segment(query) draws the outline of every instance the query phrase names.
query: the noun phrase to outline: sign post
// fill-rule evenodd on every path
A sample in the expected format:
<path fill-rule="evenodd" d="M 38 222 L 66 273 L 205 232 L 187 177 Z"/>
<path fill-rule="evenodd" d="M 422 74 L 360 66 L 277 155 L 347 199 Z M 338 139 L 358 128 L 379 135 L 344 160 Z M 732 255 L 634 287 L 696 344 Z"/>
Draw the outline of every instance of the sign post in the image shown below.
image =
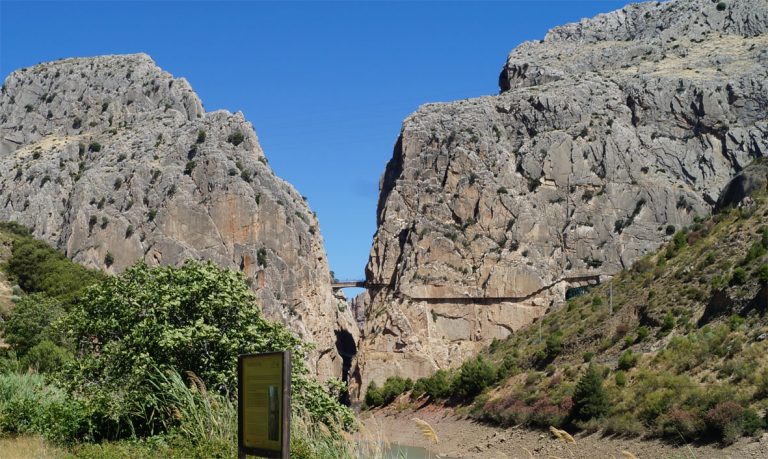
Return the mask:
<path fill-rule="evenodd" d="M 291 375 L 290 351 L 238 355 L 238 458 L 243 459 L 248 455 L 286 459 L 290 458 L 290 425 L 291 409 L 290 405 L 291 395 L 290 391 Z"/>

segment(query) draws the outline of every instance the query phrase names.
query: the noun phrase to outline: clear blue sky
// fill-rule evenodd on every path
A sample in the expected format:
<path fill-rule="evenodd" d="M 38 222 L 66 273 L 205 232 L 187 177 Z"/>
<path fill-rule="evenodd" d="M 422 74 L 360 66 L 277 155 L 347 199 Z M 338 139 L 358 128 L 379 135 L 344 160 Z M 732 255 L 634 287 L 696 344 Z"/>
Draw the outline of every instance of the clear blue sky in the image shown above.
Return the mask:
<path fill-rule="evenodd" d="M 331 267 L 340 278 L 362 278 L 374 232 L 378 181 L 390 156 L 403 119 L 422 104 L 498 93 L 497 78 L 508 52 L 522 41 L 542 38 L 550 27 L 619 8 L 627 1 L 403 2 L 115 2 L 14 2 L 0 0 L 0 74 L 3 79 L 14 69 L 64 57 L 145 52 L 170 73 L 187 78 L 202 99 L 206 110 L 225 109 L 244 112 L 254 126 L 275 173 L 292 183 L 318 213 Z"/>

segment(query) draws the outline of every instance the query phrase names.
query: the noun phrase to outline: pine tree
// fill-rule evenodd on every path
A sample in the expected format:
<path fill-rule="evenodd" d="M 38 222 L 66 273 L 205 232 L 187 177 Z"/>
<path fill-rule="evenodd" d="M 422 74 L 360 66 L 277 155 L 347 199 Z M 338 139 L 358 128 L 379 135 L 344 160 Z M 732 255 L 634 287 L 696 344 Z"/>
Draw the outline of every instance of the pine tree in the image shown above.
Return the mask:
<path fill-rule="evenodd" d="M 596 366 L 591 364 L 576 386 L 573 397 L 573 406 L 571 412 L 571 417 L 576 420 L 587 421 L 594 418 L 599 418 L 606 414 L 609 407 L 607 395 L 603 387 L 603 380 L 601 375 Z"/>

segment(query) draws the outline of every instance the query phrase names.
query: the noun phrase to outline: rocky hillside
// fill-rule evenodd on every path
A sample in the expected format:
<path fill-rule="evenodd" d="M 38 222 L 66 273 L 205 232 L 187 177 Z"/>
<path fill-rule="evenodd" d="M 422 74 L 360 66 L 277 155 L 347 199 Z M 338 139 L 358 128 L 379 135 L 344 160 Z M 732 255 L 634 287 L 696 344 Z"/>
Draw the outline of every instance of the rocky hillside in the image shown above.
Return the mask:
<path fill-rule="evenodd" d="M 370 407 L 396 402 L 394 409 L 399 411 L 409 399 L 399 395 L 408 391 L 416 409 L 441 400 L 450 400 L 460 413 L 501 426 L 564 427 L 573 432 L 578 429 L 610 435 L 662 437 L 671 444 L 722 442 L 730 445 L 742 435 L 760 435 L 768 420 L 768 239 L 768 159 L 760 159 L 745 168 L 725 188 L 713 217 L 696 219 L 658 250 L 637 260 L 632 267 L 621 271 L 605 284 L 580 291 L 562 306 L 504 340 L 495 340 L 477 357 L 466 360 L 458 370 L 441 370 L 412 384 L 393 376 L 379 390 L 372 382 L 364 400 Z M 747 449 L 763 455 L 735 453 L 735 457 L 765 457 L 765 434 L 760 444 L 752 443 Z"/>
<path fill-rule="evenodd" d="M 500 95 L 422 107 L 405 121 L 392 158 L 382 178 L 377 230 L 367 268 L 368 283 L 379 286 L 372 293 L 359 360 L 362 387 L 395 374 L 415 378 L 455 365 L 496 338 L 504 338 L 565 300 L 567 289 L 599 283 L 661 245 L 696 217 L 709 215 L 725 183 L 746 164 L 768 152 L 768 3 L 762 0 L 712 2 L 708 0 L 675 0 L 630 5 L 620 10 L 553 29 L 541 40 L 524 43 L 511 52 L 500 76 Z"/>
<path fill-rule="evenodd" d="M 732 442 L 741 434 L 751 434 L 763 426 L 768 402 L 768 319 L 768 164 L 765 160 L 744 170 L 734 182 L 761 180 L 752 197 L 737 200 L 736 207 L 726 207 L 710 218 L 696 221 L 657 252 L 639 259 L 630 270 L 621 271 L 609 284 L 598 286 L 509 339 L 494 342 L 484 354 L 488 361 L 502 369 L 495 387 L 478 400 L 474 409 L 476 416 L 503 424 L 558 425 L 574 417 L 573 407 L 576 385 L 591 363 L 601 371 L 607 404 L 590 428 L 603 427 L 610 433 L 630 434 L 649 433 L 687 442 L 695 440 Z"/>
<path fill-rule="evenodd" d="M 334 331 L 344 329 L 356 335 L 358 330 L 351 315 L 332 295 L 327 261 L 315 215 L 293 187 L 273 174 L 252 127 L 241 114 L 218 111 L 207 113 L 188 82 L 162 70 L 145 54 L 61 60 L 15 71 L 5 79 L 0 98 L 0 219 L 18 222 L 30 228 L 35 236 L 52 244 L 78 263 L 116 273 L 142 258 L 152 265 L 165 264 L 178 265 L 188 258 L 211 260 L 222 266 L 243 271 L 268 317 L 286 323 L 305 340 L 317 344 L 310 366 L 322 377 L 341 376 L 341 360 L 336 351 Z"/>

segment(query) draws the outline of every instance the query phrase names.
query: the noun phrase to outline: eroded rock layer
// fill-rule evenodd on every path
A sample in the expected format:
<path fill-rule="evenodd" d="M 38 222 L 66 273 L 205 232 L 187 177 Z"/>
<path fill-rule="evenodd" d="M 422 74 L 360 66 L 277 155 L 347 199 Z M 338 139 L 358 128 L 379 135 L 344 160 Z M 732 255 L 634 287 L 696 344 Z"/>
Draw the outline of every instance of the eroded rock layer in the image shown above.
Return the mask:
<path fill-rule="evenodd" d="M 219 111 L 207 113 L 188 83 L 163 71 L 145 54 L 61 60 L 15 71 L 6 78 L 0 97 L 0 220 L 15 220 L 31 228 L 35 236 L 63 250 L 70 258 L 86 265 L 118 273 L 141 258 L 153 265 L 164 264 L 177 265 L 190 258 L 211 260 L 222 266 L 242 271 L 259 299 L 266 315 L 289 325 L 299 336 L 317 345 L 309 364 L 322 377 L 340 377 L 342 361 L 336 350 L 334 331 L 344 329 L 358 336 L 353 316 L 332 295 L 327 261 L 315 214 L 291 185 L 273 175 L 253 130 L 242 114 Z"/>
<path fill-rule="evenodd" d="M 502 338 L 563 302 L 567 288 L 587 285 L 628 266 L 698 216 L 708 214 L 726 182 L 752 160 L 768 153 L 768 3 L 763 0 L 739 1 L 680 0 L 629 5 L 623 9 L 553 29 L 544 40 L 524 43 L 511 52 L 500 76 L 500 95 L 449 103 L 425 105 L 405 121 L 392 158 L 382 178 L 377 230 L 367 268 L 368 281 L 373 287 L 359 360 L 363 387 L 394 374 L 416 378 L 459 363 L 494 338 Z"/>

